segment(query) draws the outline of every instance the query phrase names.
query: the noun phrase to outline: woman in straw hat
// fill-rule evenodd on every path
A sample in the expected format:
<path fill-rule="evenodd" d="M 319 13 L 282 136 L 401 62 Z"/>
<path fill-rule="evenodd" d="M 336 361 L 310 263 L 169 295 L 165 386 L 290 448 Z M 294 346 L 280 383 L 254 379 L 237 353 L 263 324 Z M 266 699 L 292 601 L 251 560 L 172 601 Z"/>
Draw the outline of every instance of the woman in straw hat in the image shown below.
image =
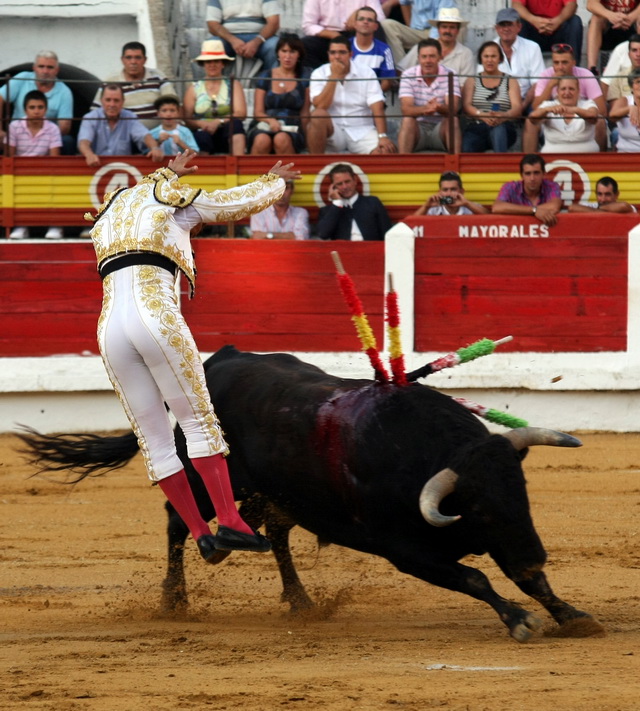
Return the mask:
<path fill-rule="evenodd" d="M 242 122 L 247 113 L 245 96 L 240 82 L 223 75 L 223 70 L 226 62 L 235 60 L 226 54 L 221 40 L 204 40 L 200 55 L 193 60 L 204 68 L 205 77 L 187 87 L 183 101 L 186 124 L 194 131 L 196 141 L 202 153 L 230 153 L 234 155 L 244 155 L 246 146 L 246 137 Z"/>

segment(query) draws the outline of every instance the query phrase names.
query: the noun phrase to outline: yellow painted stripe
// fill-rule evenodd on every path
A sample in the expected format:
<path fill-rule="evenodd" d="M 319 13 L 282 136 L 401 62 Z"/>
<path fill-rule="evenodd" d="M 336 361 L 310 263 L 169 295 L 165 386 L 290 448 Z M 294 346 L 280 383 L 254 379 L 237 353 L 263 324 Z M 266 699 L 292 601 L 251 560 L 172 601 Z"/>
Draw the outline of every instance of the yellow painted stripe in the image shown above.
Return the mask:
<path fill-rule="evenodd" d="M 23 209 L 39 208 L 68 209 L 86 209 L 91 205 L 90 190 L 92 176 L 80 175 L 22 175 L 4 174 L 0 183 L 0 207 Z M 371 194 L 376 195 L 388 206 L 416 205 L 422 203 L 427 196 L 437 192 L 439 173 L 372 173 L 368 175 Z M 503 182 L 518 179 L 518 172 L 480 173 L 462 174 L 467 198 L 483 204 L 489 204 L 494 201 Z M 223 175 L 194 175 L 189 178 L 189 183 L 195 187 L 211 191 L 249 182 L 258 176 L 237 176 L 233 174 Z M 640 171 L 605 171 L 619 182 L 622 199 L 635 204 L 640 204 Z M 314 205 L 314 175 L 306 175 L 297 184 L 292 203 L 298 205 L 309 206 Z M 591 182 L 592 194 L 582 199 L 594 199 L 595 183 L 605 172 L 586 172 Z"/>

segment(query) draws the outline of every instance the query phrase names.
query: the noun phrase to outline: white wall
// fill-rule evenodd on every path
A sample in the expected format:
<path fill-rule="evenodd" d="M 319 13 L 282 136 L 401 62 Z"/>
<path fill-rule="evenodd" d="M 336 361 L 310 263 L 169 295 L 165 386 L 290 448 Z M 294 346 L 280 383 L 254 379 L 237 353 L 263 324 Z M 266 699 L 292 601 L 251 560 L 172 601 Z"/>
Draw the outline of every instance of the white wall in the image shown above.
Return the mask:
<path fill-rule="evenodd" d="M 120 56 L 123 43 L 130 41 L 141 41 L 147 49 L 148 66 L 155 67 L 156 59 L 153 38 L 148 9 L 147 0 L 68 0 L 64 2 L 38 2 L 1 0 L 0 5 L 0 25 L 2 29 L 2 45 L 0 51 L 0 70 L 25 62 L 32 62 L 39 50 L 54 50 L 62 63 L 74 65 L 100 78 L 105 78 L 121 68 Z"/>

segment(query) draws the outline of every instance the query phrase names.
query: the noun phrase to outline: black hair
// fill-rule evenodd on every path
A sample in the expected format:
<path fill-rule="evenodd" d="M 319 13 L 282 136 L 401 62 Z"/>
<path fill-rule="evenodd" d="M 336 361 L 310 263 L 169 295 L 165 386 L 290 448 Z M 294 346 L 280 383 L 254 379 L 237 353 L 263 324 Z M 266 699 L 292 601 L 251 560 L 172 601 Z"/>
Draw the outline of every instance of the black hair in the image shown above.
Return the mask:
<path fill-rule="evenodd" d="M 609 176 L 604 176 L 597 181 L 596 185 L 602 185 L 605 187 L 611 187 L 613 191 L 616 196 L 619 192 L 619 187 L 617 181 L 613 178 Z"/>
<path fill-rule="evenodd" d="M 519 169 L 521 175 L 523 171 L 525 165 L 530 165 L 532 166 L 540 164 L 543 172 L 546 172 L 546 165 L 543 157 L 538 154 L 531 153 L 523 156 L 522 160 L 521 158 Z"/>
<path fill-rule="evenodd" d="M 23 107 L 25 110 L 29 101 L 35 100 L 42 101 L 47 108 L 48 106 L 48 101 L 45 93 L 39 90 L 30 90 L 25 96 L 23 102 Z"/>
<path fill-rule="evenodd" d="M 122 52 L 123 57 L 127 50 L 140 50 L 145 58 L 146 56 L 146 50 L 145 45 L 140 42 L 136 41 L 132 41 L 123 45 Z"/>
<path fill-rule="evenodd" d="M 295 67 L 295 73 L 299 78 L 302 74 L 302 69 L 306 52 L 305 53 L 305 48 L 303 43 L 299 36 L 293 33 L 288 34 L 282 34 L 279 39 L 276 45 L 276 55 L 279 50 L 285 46 L 287 46 L 293 51 L 298 52 L 299 57 Z"/>
<path fill-rule="evenodd" d="M 163 105 L 168 104 L 172 104 L 180 108 L 180 101 L 176 96 L 172 95 L 164 95 L 157 98 L 154 102 L 154 106 L 157 112 Z"/>
<path fill-rule="evenodd" d="M 329 178 L 333 181 L 335 174 L 340 173 L 349 173 L 352 177 L 356 177 L 353 167 L 347 163 L 338 163 L 332 167 L 329 173 Z"/>
<path fill-rule="evenodd" d="M 333 44 L 341 44 L 347 47 L 350 53 L 352 49 L 350 41 L 345 35 L 339 35 L 329 40 L 329 46 Z"/>
<path fill-rule="evenodd" d="M 462 179 L 458 173 L 454 171 L 446 171 L 441 174 L 439 181 L 440 186 L 444 181 L 454 181 L 458 182 L 460 189 L 463 189 Z"/>
<path fill-rule="evenodd" d="M 481 63 L 481 56 L 484 51 L 487 47 L 493 46 L 497 48 L 499 53 L 500 62 L 504 62 L 504 54 L 502 49 L 498 43 L 494 41 L 485 41 L 479 48 L 477 54 L 477 60 L 480 65 Z"/>
<path fill-rule="evenodd" d="M 419 41 L 417 46 L 417 50 L 418 54 L 422 48 L 427 47 L 435 47 L 437 50 L 440 56 L 442 56 L 442 48 L 441 43 L 436 39 L 430 37 Z"/>

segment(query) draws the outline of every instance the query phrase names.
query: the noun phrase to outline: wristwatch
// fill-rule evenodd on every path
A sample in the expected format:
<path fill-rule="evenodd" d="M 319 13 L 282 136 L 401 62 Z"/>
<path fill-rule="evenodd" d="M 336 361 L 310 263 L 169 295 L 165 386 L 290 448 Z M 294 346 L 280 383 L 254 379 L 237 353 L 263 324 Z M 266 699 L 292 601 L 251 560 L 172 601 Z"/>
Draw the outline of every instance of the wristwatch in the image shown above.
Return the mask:
<path fill-rule="evenodd" d="M 537 206 L 533 206 L 532 209 L 532 215 L 535 216 L 537 211 Z"/>
<path fill-rule="evenodd" d="M 274 233 L 272 232 L 267 232 L 266 234 L 266 238 L 269 239 L 274 239 Z"/>
<path fill-rule="evenodd" d="M 378 137 L 381 138 L 386 138 L 388 137 L 387 133 L 378 133 Z"/>

